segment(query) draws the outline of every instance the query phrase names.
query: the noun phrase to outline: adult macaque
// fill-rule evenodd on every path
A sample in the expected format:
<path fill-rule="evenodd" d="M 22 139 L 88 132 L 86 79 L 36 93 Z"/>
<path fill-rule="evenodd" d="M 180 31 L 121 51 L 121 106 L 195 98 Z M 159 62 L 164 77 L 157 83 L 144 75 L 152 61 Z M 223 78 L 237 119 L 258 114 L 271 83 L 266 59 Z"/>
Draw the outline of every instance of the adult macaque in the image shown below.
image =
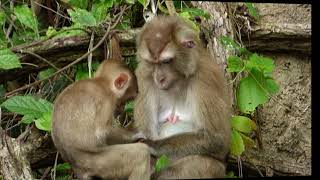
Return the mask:
<path fill-rule="evenodd" d="M 212 61 L 209 54 L 200 44 L 199 37 L 190 24 L 177 17 L 168 17 L 162 16 L 154 18 L 145 24 L 137 38 L 137 55 L 139 63 L 136 72 L 138 83 L 139 93 L 135 101 L 134 117 L 135 121 L 135 127 L 143 132 L 149 140 L 144 142 L 154 149 L 158 155 L 165 154 L 174 161 L 168 168 L 161 171 L 154 176 L 161 178 L 195 178 L 224 177 L 225 173 L 225 168 L 224 161 L 229 151 L 231 138 L 231 129 L 229 120 L 231 109 L 230 101 L 227 94 L 226 83 L 224 77 L 217 64 Z"/>
<path fill-rule="evenodd" d="M 119 58 L 103 61 L 93 79 L 81 80 L 69 86 L 59 95 L 54 104 L 52 136 L 55 145 L 57 149 L 61 154 L 64 160 L 68 161 L 79 179 L 90 179 L 94 177 L 113 179 L 120 178 L 137 179 L 141 179 L 145 180 L 150 179 L 151 172 L 150 161 L 150 153 L 151 149 L 146 144 L 140 143 L 134 143 L 139 139 L 144 137 L 142 133 L 129 131 L 114 124 L 113 118 L 113 114 L 117 106 L 121 105 L 127 100 L 136 96 L 137 92 L 137 84 L 135 77 L 124 64 L 122 64 Z M 113 53 L 116 55 L 120 53 Z"/>

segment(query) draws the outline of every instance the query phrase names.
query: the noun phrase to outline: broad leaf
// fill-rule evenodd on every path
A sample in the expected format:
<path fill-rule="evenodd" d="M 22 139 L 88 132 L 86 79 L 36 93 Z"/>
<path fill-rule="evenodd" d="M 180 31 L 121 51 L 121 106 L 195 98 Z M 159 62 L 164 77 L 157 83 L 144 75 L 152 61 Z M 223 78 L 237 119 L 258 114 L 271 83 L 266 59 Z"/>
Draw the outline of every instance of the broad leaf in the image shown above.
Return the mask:
<path fill-rule="evenodd" d="M 104 21 L 107 17 L 108 13 L 107 13 L 109 8 L 112 7 L 112 3 L 111 6 L 107 3 L 100 3 L 96 4 L 93 4 L 92 9 L 92 13 L 97 23 L 98 24 L 104 22 Z"/>
<path fill-rule="evenodd" d="M 32 96 L 14 96 L 12 97 L 0 105 L 3 107 L 4 107 L 10 111 L 18 114 L 25 115 L 30 115 L 36 118 L 38 118 L 42 116 L 44 112 L 51 112 L 53 108 L 53 104 L 43 99 L 34 97 Z"/>
<path fill-rule="evenodd" d="M 235 176 L 233 171 L 231 171 L 227 173 L 225 177 L 226 178 L 237 178 L 239 177 Z"/>
<path fill-rule="evenodd" d="M 265 86 L 267 90 L 270 94 L 275 94 L 279 91 L 279 87 L 277 83 L 271 78 L 267 78 L 266 81 L 266 86 Z"/>
<path fill-rule="evenodd" d="M 37 34 L 33 31 L 35 30 L 27 29 L 23 31 L 17 31 L 13 32 L 12 41 L 14 45 L 15 46 L 26 43 L 31 42 L 33 42 L 36 38 L 37 40 Z"/>
<path fill-rule="evenodd" d="M 47 112 L 43 113 L 41 117 L 34 121 L 36 126 L 38 129 L 50 132 L 51 131 L 52 117 L 52 112 Z"/>
<path fill-rule="evenodd" d="M 70 15 L 73 23 L 78 24 L 82 26 L 93 26 L 97 25 L 96 20 L 92 14 L 92 13 L 89 12 L 83 9 L 75 8 L 74 9 L 74 10 L 69 9 L 67 10 L 69 15 Z"/>
<path fill-rule="evenodd" d="M 27 124 L 31 124 L 35 119 L 32 115 L 27 115 L 23 116 L 23 117 L 21 121 L 21 123 Z"/>
<path fill-rule="evenodd" d="M 39 72 L 38 76 L 39 80 L 44 80 L 45 79 L 56 72 L 56 70 L 52 68 L 48 68 L 48 69 L 43 70 Z"/>
<path fill-rule="evenodd" d="M 257 55 L 256 52 L 249 57 L 249 60 L 246 65 L 246 68 L 249 72 L 252 68 L 256 68 L 265 73 L 271 73 L 273 70 L 275 66 L 273 60 L 269 58 Z"/>
<path fill-rule="evenodd" d="M 6 69 L 21 68 L 21 65 L 18 56 L 9 49 L 0 49 L 0 69 Z"/>
<path fill-rule="evenodd" d="M 244 143 L 241 136 L 236 130 L 232 130 L 232 134 L 231 149 L 231 154 L 235 156 L 239 156 L 244 152 L 245 148 Z"/>
<path fill-rule="evenodd" d="M 255 110 L 255 109 L 258 105 L 263 104 L 268 101 L 268 96 L 266 91 L 267 90 L 263 89 L 263 84 L 259 84 L 259 76 L 250 75 L 247 77 L 242 79 L 240 82 L 237 92 L 237 103 L 239 108 L 241 112 L 245 113 L 249 113 Z"/>
<path fill-rule="evenodd" d="M 36 32 L 38 32 L 38 22 L 32 11 L 29 7 L 25 5 L 21 5 L 14 8 L 14 12 L 17 18 L 20 22 L 21 24 L 25 25 L 25 26 L 30 28 Z"/>
<path fill-rule="evenodd" d="M 170 163 L 170 161 L 166 155 L 161 155 L 161 156 L 157 161 L 155 166 L 156 172 L 158 172 L 163 169 L 167 167 L 168 167 L 168 166 Z"/>
<path fill-rule="evenodd" d="M 236 129 L 238 131 L 245 133 L 250 133 L 253 131 L 251 130 L 256 130 L 256 126 L 254 122 L 250 119 L 244 116 L 234 116 L 231 118 L 231 122 L 232 128 Z"/>
<path fill-rule="evenodd" d="M 244 66 L 242 60 L 241 61 L 240 57 L 236 56 L 230 56 L 229 58 L 228 56 L 227 63 L 228 65 L 227 72 L 238 72 L 242 71 Z"/>
<path fill-rule="evenodd" d="M 210 14 L 207 12 L 201 9 L 193 8 L 184 8 L 183 7 L 182 12 L 187 12 L 193 17 L 199 16 L 204 17 L 207 19 L 210 18 Z"/>
<path fill-rule="evenodd" d="M 139 3 L 143 5 L 144 9 L 146 9 L 150 2 L 150 0 L 138 0 Z"/>

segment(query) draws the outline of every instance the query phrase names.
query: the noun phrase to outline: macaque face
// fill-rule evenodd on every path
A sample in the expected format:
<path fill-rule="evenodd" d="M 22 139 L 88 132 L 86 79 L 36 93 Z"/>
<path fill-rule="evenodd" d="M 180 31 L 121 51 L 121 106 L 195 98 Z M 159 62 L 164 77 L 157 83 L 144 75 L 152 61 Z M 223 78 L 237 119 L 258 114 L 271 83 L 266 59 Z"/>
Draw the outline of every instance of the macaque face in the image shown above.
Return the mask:
<path fill-rule="evenodd" d="M 140 62 L 139 66 L 142 66 L 144 70 L 144 78 L 151 80 L 156 88 L 163 90 L 168 90 L 176 86 L 180 82 L 194 73 L 196 66 L 196 58 L 197 54 L 196 47 L 196 35 L 188 26 L 181 23 L 178 27 L 176 22 L 168 23 L 163 24 L 161 18 L 155 18 L 145 25 L 137 42 L 138 50 L 137 55 Z"/>

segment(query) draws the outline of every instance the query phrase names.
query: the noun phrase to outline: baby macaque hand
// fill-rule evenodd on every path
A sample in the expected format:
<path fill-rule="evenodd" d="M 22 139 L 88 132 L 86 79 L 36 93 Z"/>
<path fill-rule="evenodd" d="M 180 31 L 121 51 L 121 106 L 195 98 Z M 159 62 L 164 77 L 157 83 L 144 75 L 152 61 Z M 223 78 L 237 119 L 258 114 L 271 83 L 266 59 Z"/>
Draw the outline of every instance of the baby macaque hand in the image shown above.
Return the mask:
<path fill-rule="evenodd" d="M 171 116 L 167 117 L 167 122 L 169 122 L 175 124 L 177 120 L 178 121 L 179 120 L 179 116 L 175 115 L 169 115 Z"/>

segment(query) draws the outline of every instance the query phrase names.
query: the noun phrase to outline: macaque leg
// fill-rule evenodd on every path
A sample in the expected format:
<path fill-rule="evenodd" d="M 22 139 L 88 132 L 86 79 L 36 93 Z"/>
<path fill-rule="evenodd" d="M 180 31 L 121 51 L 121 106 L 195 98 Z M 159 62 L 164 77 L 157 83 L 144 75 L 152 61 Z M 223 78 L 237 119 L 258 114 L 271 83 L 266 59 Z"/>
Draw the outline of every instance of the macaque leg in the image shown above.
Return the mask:
<path fill-rule="evenodd" d="M 108 146 L 105 151 L 98 153 L 94 154 L 90 154 L 81 162 L 91 168 L 86 173 L 80 174 L 83 176 L 79 179 L 91 179 L 85 174 L 90 174 L 90 176 L 101 177 L 99 178 L 108 179 L 125 178 L 129 177 L 128 180 L 149 180 L 151 175 L 151 164 L 150 166 L 151 156 L 150 151 L 148 146 L 142 143 L 135 143 L 131 144 L 123 144 Z"/>
<path fill-rule="evenodd" d="M 154 173 L 153 176 L 156 179 L 187 179 L 210 178 L 214 177 L 215 178 L 224 178 L 225 176 L 225 167 L 223 163 L 208 156 L 196 155 L 190 155 L 177 160 L 173 162 L 172 163 L 168 168 L 164 169 L 158 173 Z"/>

